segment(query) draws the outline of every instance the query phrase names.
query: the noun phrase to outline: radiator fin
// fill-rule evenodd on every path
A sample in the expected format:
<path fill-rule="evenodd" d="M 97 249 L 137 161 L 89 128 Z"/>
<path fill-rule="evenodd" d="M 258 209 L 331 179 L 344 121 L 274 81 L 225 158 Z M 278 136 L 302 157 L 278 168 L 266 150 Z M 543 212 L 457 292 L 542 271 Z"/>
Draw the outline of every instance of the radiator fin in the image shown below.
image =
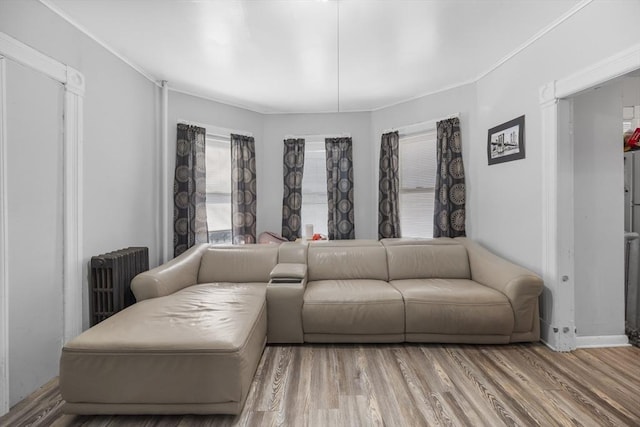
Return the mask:
<path fill-rule="evenodd" d="M 90 321 L 91 327 L 135 302 L 135 298 L 130 287 L 131 280 L 138 274 L 149 269 L 148 247 L 130 247 L 92 257 L 90 264 L 91 275 L 90 286 Z"/>

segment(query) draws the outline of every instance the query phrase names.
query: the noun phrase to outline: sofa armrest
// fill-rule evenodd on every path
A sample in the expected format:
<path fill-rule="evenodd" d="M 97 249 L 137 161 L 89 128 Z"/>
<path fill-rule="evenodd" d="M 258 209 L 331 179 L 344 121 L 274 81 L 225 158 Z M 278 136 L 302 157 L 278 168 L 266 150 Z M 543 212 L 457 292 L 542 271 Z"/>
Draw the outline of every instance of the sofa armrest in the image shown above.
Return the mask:
<path fill-rule="evenodd" d="M 186 287 L 196 284 L 198 276 L 202 254 L 208 246 L 208 244 L 201 244 L 192 247 L 177 257 L 155 268 L 135 276 L 131 283 L 131 289 L 135 296 L 137 301 L 169 295 Z"/>
<path fill-rule="evenodd" d="M 285 281 L 294 282 L 298 282 L 305 278 L 307 272 L 307 268 L 306 264 L 296 263 L 278 263 L 273 269 L 270 274 L 270 277 L 273 282 L 287 282 Z"/>
<path fill-rule="evenodd" d="M 268 325 L 267 338 L 268 343 L 304 343 L 304 337 L 302 325 L 302 313 L 303 299 L 307 281 L 305 264 L 293 263 L 278 263 L 271 272 L 271 281 L 268 283 L 266 293 Z"/>
<path fill-rule="evenodd" d="M 537 317 L 537 300 L 543 289 L 543 281 L 538 275 L 528 270 L 494 254 L 478 244 L 466 238 L 455 238 L 466 247 L 469 259 L 472 280 L 497 290 L 507 296 L 512 306 L 514 314 L 514 332 L 524 332 L 532 330 L 534 321 Z"/>

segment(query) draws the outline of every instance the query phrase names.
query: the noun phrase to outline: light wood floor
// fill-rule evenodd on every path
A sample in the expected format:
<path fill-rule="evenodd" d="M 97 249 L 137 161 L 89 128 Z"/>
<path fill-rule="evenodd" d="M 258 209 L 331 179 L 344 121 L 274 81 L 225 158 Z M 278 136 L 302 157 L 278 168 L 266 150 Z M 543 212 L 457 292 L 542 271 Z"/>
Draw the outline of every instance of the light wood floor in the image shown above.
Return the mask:
<path fill-rule="evenodd" d="M 356 426 L 377 425 L 400 426 L 442 425 L 465 426 L 552 426 L 557 425 L 640 426 L 640 348 L 634 347 L 580 350 L 570 353 L 555 353 L 540 344 L 494 346 L 423 345 L 402 344 L 398 345 L 326 345 L 270 346 L 266 349 L 243 412 L 238 416 L 74 416 L 60 414 L 61 399 L 56 378 L 19 404 L 0 420 L 2 426 L 50 425 L 61 426 L 220 426 L 232 425 L 253 426 L 279 425 L 294 426 Z"/>

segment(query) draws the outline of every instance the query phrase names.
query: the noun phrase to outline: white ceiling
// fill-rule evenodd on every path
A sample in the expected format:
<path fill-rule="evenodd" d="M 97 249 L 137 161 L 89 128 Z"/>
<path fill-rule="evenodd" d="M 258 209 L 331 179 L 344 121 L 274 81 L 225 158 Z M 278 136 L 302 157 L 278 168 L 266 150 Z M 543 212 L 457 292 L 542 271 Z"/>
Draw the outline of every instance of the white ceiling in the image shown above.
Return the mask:
<path fill-rule="evenodd" d="M 154 80 L 167 80 L 171 88 L 265 113 L 297 112 L 370 111 L 475 80 L 587 3 L 583 0 L 211 0 L 119 0 L 40 0 Z"/>

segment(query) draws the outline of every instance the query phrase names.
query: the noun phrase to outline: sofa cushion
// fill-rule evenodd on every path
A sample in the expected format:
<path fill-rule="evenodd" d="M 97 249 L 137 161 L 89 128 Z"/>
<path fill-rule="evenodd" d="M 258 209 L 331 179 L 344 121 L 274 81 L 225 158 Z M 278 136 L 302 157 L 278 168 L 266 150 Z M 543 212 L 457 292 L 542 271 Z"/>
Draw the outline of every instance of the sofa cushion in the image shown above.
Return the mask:
<path fill-rule="evenodd" d="M 512 308 L 506 296 L 493 289 L 470 280 L 462 279 L 408 279 L 404 280 L 394 280 L 390 282 L 402 295 L 405 301 L 406 333 L 464 335 L 474 334 L 483 335 L 504 335 L 509 336 L 513 330 L 514 321 Z"/>
<path fill-rule="evenodd" d="M 92 405 L 92 411 L 102 412 L 98 404 L 106 405 L 103 413 L 162 412 L 162 405 L 169 405 L 177 414 L 181 405 L 185 405 L 185 412 L 214 413 L 218 407 L 223 412 L 239 412 L 245 399 L 264 347 L 267 327 L 265 296 L 266 288 L 255 284 L 225 284 L 197 285 L 186 288 L 172 295 L 146 300 L 133 305 L 86 331 L 63 347 L 60 365 L 60 389 L 70 411 L 83 413 L 83 405 Z"/>
<path fill-rule="evenodd" d="M 446 237 L 430 238 L 422 238 L 403 237 L 399 238 L 384 238 L 379 241 L 386 247 L 404 245 L 443 245 L 460 244 L 453 238 Z"/>
<path fill-rule="evenodd" d="M 202 256 L 198 278 L 198 283 L 231 282 L 239 283 L 246 282 L 260 282 L 267 283 L 270 278 L 270 272 L 277 263 L 278 257 L 278 245 L 239 245 L 241 246 L 213 247 L 207 249 Z"/>
<path fill-rule="evenodd" d="M 388 262 L 389 280 L 442 278 L 461 279 L 470 279 L 471 276 L 467 251 L 463 245 L 457 244 L 439 244 L 435 245 L 399 245 L 386 247 Z"/>
<path fill-rule="evenodd" d="M 326 280 L 370 279 L 388 281 L 387 261 L 385 248 L 379 243 L 364 246 L 336 245 L 338 246 L 310 245 L 308 249 L 308 277 L 310 281 Z"/>
<path fill-rule="evenodd" d="M 376 280 L 324 280 L 308 282 L 304 297 L 304 301 L 302 313 L 304 334 L 402 334 L 404 330 L 404 306 L 401 294 L 387 282 Z"/>

